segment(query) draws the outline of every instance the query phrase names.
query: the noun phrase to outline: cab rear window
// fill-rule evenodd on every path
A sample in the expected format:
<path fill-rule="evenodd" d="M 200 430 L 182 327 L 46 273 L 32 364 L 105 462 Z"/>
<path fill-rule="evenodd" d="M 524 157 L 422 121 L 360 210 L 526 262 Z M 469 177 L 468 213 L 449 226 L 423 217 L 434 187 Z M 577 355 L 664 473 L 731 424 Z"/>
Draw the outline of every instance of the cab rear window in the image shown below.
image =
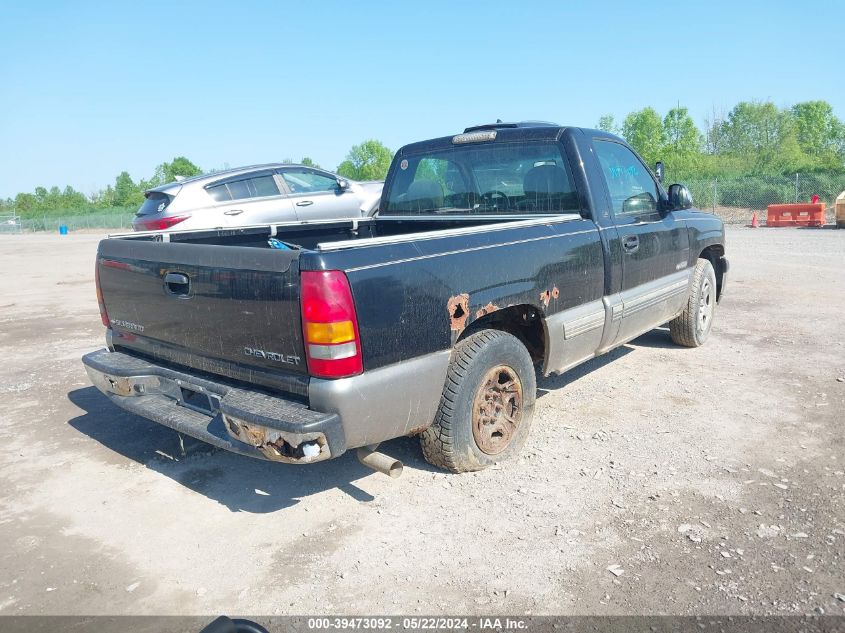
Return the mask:
<path fill-rule="evenodd" d="M 399 161 L 398 168 L 393 171 L 383 210 L 384 214 L 407 215 L 448 214 L 553 214 L 579 211 L 579 201 L 568 164 L 556 143 L 525 142 L 521 143 L 496 143 L 473 145 L 461 145 L 427 154 L 409 155 Z"/>

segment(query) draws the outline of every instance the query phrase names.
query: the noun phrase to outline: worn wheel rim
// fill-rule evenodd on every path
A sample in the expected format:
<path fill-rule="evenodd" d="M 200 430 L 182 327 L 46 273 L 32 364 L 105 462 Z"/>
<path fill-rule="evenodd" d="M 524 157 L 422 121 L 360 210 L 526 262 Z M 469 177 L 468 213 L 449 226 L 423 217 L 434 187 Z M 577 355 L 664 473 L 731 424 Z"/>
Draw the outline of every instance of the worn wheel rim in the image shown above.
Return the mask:
<path fill-rule="evenodd" d="M 709 280 L 705 279 L 701 287 L 698 312 L 698 328 L 700 332 L 705 332 L 709 328 L 712 321 L 713 308 L 713 300 L 712 285 Z"/>
<path fill-rule="evenodd" d="M 473 403 L 472 420 L 472 429 L 475 442 L 479 449 L 487 455 L 496 455 L 505 450 L 515 435 L 523 417 L 523 390 L 521 382 L 515 371 L 507 366 L 501 365 L 488 370 L 481 382 Z"/>

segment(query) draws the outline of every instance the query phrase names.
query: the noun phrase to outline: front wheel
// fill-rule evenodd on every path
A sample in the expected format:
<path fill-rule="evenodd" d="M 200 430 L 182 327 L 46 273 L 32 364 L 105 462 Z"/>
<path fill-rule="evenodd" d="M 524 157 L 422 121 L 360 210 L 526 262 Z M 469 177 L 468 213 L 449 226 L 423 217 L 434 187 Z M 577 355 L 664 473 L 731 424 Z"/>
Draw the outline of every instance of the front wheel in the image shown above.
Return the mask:
<path fill-rule="evenodd" d="M 520 340 L 508 333 L 496 330 L 482 330 L 459 342 L 452 355 L 439 408 L 434 423 L 420 436 L 423 455 L 429 463 L 456 473 L 479 470 L 518 454 L 527 438 L 532 418 L 536 394 L 536 380 L 533 363 L 527 350 Z"/>
<path fill-rule="evenodd" d="M 715 314 L 717 293 L 716 276 L 712 265 L 708 259 L 698 258 L 693 274 L 692 287 L 684 311 L 669 323 L 671 339 L 677 344 L 688 347 L 697 347 L 703 345 L 709 336 Z"/>

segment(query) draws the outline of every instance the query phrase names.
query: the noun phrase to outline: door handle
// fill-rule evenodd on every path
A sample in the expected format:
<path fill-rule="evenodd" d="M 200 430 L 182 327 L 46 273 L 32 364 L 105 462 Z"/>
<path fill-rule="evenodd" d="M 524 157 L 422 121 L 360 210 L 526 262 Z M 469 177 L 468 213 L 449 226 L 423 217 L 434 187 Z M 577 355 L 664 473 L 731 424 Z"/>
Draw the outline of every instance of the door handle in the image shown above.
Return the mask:
<path fill-rule="evenodd" d="M 305 207 L 305 206 L 309 206 L 313 204 L 313 201 L 309 200 L 305 200 L 296 203 L 296 206 Z"/>
<path fill-rule="evenodd" d="M 190 279 L 186 274 L 170 272 L 165 275 L 164 280 L 165 287 L 168 293 L 178 296 L 188 296 L 190 293 Z"/>
<path fill-rule="evenodd" d="M 244 210 L 237 209 L 233 209 L 235 210 L 228 210 L 224 212 L 225 215 L 232 216 L 238 215 L 244 212 L 242 211 Z"/>
<path fill-rule="evenodd" d="M 633 253 L 637 251 L 639 247 L 639 239 L 637 235 L 629 235 L 624 238 L 623 243 L 623 248 L 626 253 Z"/>

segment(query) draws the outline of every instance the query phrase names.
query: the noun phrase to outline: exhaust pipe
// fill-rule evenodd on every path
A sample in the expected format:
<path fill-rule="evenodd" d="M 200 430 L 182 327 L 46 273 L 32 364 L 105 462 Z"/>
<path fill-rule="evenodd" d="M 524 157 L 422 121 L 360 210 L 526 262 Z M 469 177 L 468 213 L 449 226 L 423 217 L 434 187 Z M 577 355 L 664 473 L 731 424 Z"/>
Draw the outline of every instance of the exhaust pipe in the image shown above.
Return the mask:
<path fill-rule="evenodd" d="M 399 461 L 384 454 L 376 451 L 378 444 L 365 447 L 361 447 L 357 449 L 357 456 L 360 462 L 366 466 L 376 471 L 387 475 L 393 478 L 397 478 L 402 474 L 403 468 L 403 464 Z"/>

